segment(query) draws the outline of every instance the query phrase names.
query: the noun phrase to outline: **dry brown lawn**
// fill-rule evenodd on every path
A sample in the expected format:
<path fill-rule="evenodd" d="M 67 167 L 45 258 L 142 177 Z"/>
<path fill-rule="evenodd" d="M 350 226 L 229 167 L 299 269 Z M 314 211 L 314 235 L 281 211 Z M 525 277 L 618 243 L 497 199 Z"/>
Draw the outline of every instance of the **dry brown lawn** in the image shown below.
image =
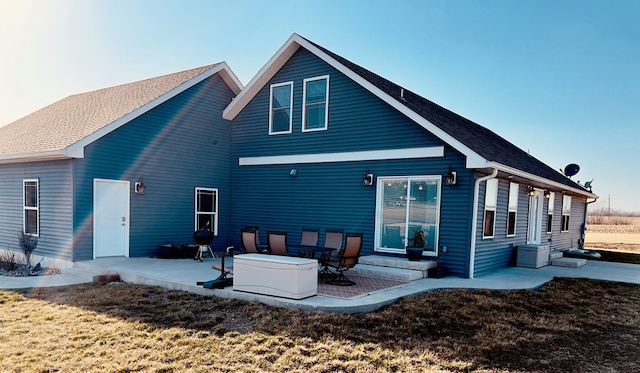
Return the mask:
<path fill-rule="evenodd" d="M 157 372 L 415 372 L 520 371 L 569 372 L 640 372 L 640 285 L 576 279 L 556 279 L 536 290 L 506 291 L 478 291 L 456 290 L 439 291 L 402 299 L 395 304 L 369 314 L 341 315 L 300 311 L 235 300 L 221 299 L 133 284 L 102 285 L 91 284 L 0 293 L 0 372 L 71 372 L 75 371 L 114 372 L 152 371 Z"/>

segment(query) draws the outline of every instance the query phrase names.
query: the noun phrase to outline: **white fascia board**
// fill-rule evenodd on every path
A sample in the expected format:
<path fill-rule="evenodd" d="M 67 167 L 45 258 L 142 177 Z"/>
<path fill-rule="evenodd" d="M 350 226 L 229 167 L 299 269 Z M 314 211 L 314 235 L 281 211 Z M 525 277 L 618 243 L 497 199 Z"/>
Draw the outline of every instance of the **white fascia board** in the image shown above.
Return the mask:
<path fill-rule="evenodd" d="M 84 158 L 84 147 L 90 144 L 134 119 L 156 107 L 208 78 L 222 71 L 226 72 L 220 76 L 224 79 L 225 75 L 232 83 L 234 79 L 237 79 L 226 63 L 222 62 L 217 64 L 210 69 L 183 83 L 146 104 L 103 127 L 80 140 L 68 146 L 63 152 L 68 156 L 74 158 Z M 237 87 L 231 87 L 233 91 L 241 89 L 242 84 L 237 80 Z M 226 79 L 225 83 L 229 84 Z"/>
<path fill-rule="evenodd" d="M 600 197 L 590 192 L 576 188 L 557 182 L 546 179 L 536 175 L 532 174 L 507 166 L 497 163 L 492 163 L 490 167 L 497 169 L 506 173 L 525 178 L 530 180 L 534 182 L 537 182 L 548 185 L 552 187 L 578 194 L 586 197 L 596 199 Z"/>
<path fill-rule="evenodd" d="M 294 33 L 256 75 L 241 93 L 231 103 L 223 112 L 223 119 L 232 120 L 289 59 L 301 45 L 318 57 L 402 113 L 466 156 L 468 168 L 481 168 L 488 167 L 488 162 L 465 145 L 439 128 L 366 80 L 300 36 Z"/>
<path fill-rule="evenodd" d="M 55 160 L 70 159 L 71 157 L 67 156 L 64 151 L 57 150 L 55 151 L 28 153 L 7 154 L 0 157 L 0 164 L 20 163 L 27 162 L 50 161 Z"/>
<path fill-rule="evenodd" d="M 391 160 L 396 159 L 410 159 L 421 158 L 444 157 L 444 146 L 438 146 L 436 147 L 410 148 L 367 151 L 327 153 L 302 154 L 275 156 L 249 157 L 239 157 L 239 166 L 277 165 L 290 164 L 331 163 L 358 161 Z"/>
<path fill-rule="evenodd" d="M 223 61 L 214 67 L 212 70 L 219 70 L 213 72 L 210 76 L 218 72 L 222 78 L 236 96 L 240 93 L 244 87 L 240 80 L 226 62 Z"/>
<path fill-rule="evenodd" d="M 267 83 L 293 55 L 300 47 L 298 40 L 302 38 L 294 33 L 290 37 L 267 62 L 258 72 L 245 87 L 232 101 L 223 111 L 223 118 L 229 120 L 233 120 L 239 113 Z"/>

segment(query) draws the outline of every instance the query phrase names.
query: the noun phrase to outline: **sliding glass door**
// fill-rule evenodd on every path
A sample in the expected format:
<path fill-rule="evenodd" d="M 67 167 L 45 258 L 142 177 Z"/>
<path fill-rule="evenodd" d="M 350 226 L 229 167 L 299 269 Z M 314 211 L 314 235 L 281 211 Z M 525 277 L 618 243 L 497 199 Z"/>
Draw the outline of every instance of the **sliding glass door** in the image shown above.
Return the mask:
<path fill-rule="evenodd" d="M 380 252 L 405 253 L 405 246 L 412 246 L 412 239 L 416 231 L 425 231 L 425 255 L 437 255 L 438 236 L 439 232 L 440 186 L 441 176 L 413 176 L 411 177 L 379 177 L 377 181 L 376 224 L 375 250 Z"/>

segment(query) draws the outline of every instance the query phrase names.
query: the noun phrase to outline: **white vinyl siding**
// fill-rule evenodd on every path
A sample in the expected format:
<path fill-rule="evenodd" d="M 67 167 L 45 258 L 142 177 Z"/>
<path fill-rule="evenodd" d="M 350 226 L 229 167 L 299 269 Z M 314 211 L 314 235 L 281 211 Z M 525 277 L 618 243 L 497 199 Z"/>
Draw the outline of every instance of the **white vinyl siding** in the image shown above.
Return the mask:
<path fill-rule="evenodd" d="M 326 130 L 328 126 L 328 109 L 329 87 L 329 75 L 304 79 L 303 90 L 303 106 L 302 117 L 303 124 L 302 131 L 306 132 Z"/>
<path fill-rule="evenodd" d="M 217 236 L 218 230 L 218 189 L 212 188 L 196 188 L 195 193 L 195 230 L 197 230 L 205 228 L 210 230 Z"/>
<path fill-rule="evenodd" d="M 553 223 L 553 213 L 555 201 L 555 193 L 551 192 L 548 201 L 547 225 L 547 229 L 546 232 L 548 233 L 552 233 Z"/>
<path fill-rule="evenodd" d="M 569 231 L 569 223 L 571 211 L 571 196 L 568 196 L 564 195 L 563 197 L 562 214 L 561 227 L 561 231 L 564 232 Z"/>
<path fill-rule="evenodd" d="M 498 179 L 490 179 L 486 181 L 485 200 L 485 204 L 483 226 L 483 238 L 493 238 L 495 229 L 495 220 L 497 203 L 498 185 Z"/>
<path fill-rule="evenodd" d="M 293 82 L 284 82 L 286 83 L 273 84 L 270 88 L 270 102 L 269 125 L 269 134 L 286 134 L 292 132 L 292 119 L 293 97 Z"/>
<path fill-rule="evenodd" d="M 25 179 L 23 182 L 23 232 L 30 235 L 39 236 L 40 215 L 39 206 L 39 183 L 38 179 Z"/>
<path fill-rule="evenodd" d="M 507 230 L 506 234 L 508 237 L 515 236 L 516 232 L 517 213 L 518 205 L 518 200 L 519 184 L 515 183 L 510 183 L 509 196 L 508 206 L 507 223 Z"/>

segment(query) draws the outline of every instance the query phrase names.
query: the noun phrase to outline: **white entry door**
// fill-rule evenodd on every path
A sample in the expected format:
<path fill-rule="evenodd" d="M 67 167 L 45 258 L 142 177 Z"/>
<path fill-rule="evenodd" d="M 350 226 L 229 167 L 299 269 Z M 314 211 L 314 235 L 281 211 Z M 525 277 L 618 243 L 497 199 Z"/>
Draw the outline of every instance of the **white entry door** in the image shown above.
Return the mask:
<path fill-rule="evenodd" d="M 539 191 L 535 191 L 535 194 L 529 198 L 529 209 L 528 222 L 527 243 L 530 244 L 540 244 L 541 240 L 542 212 L 542 208 L 543 202 L 542 203 L 543 194 Z"/>
<path fill-rule="evenodd" d="M 94 213 L 93 226 L 93 236 L 94 258 L 112 256 L 129 256 L 129 202 L 130 194 L 128 181 L 98 179 L 94 179 L 94 196 L 93 209 Z"/>

